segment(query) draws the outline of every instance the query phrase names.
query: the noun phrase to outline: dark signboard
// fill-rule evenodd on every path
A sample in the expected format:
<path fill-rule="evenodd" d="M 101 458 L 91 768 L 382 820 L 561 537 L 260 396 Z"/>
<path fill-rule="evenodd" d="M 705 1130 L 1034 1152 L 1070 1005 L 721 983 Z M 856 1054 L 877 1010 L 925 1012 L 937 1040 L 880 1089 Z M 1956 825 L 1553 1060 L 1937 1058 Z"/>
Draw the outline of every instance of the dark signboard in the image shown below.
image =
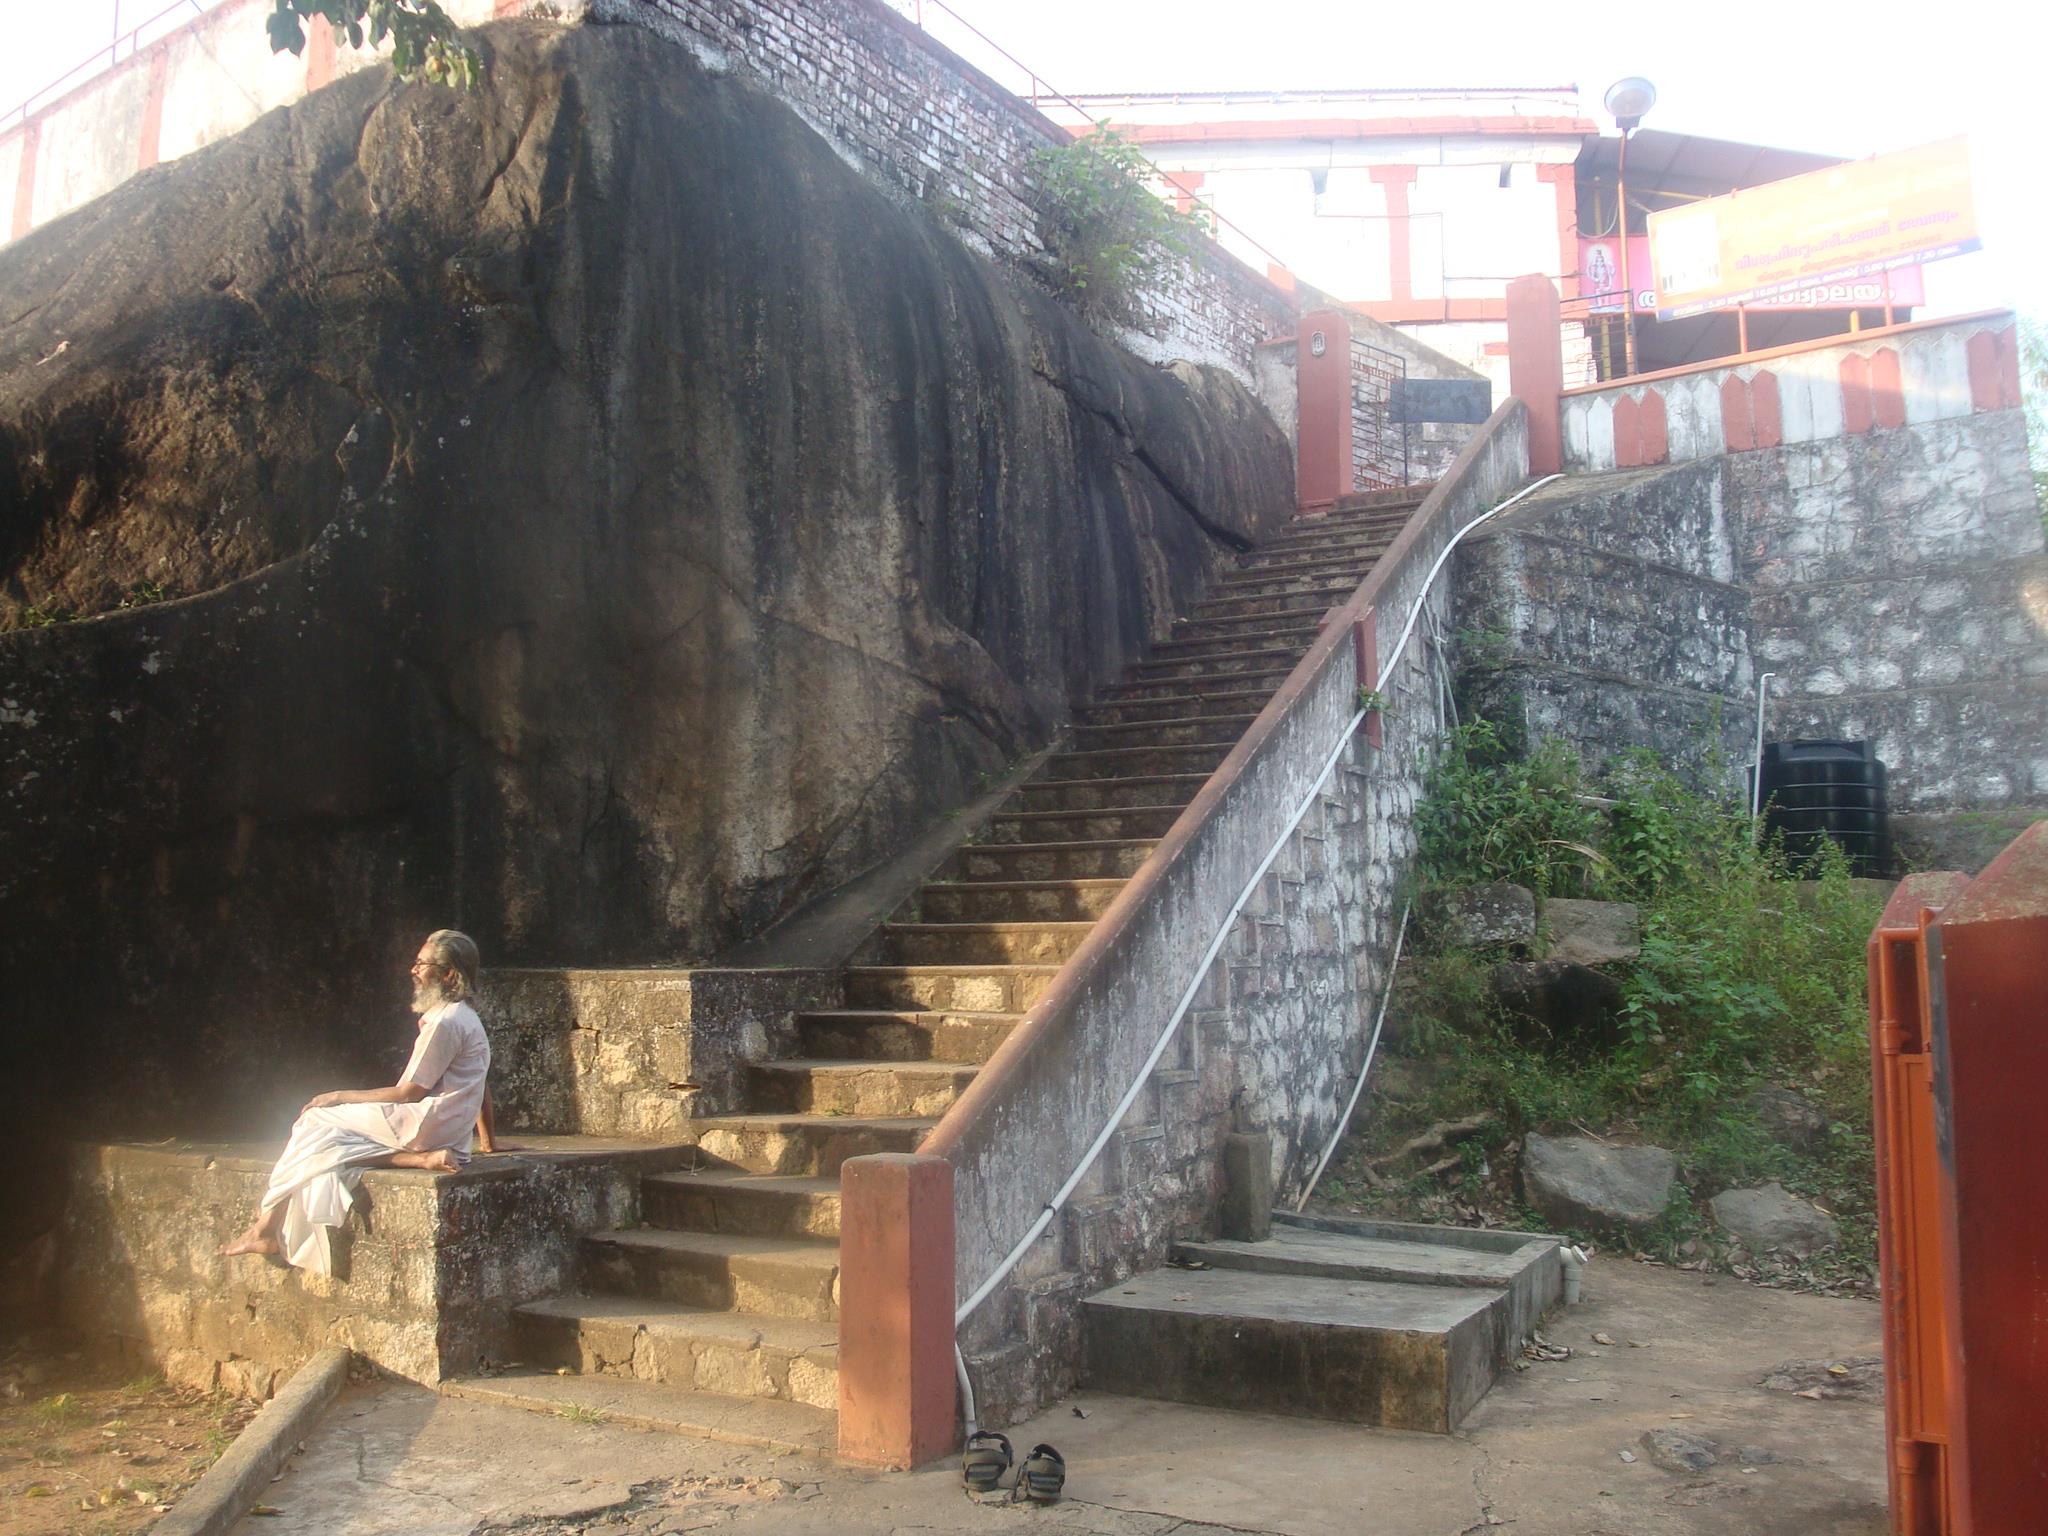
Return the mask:
<path fill-rule="evenodd" d="M 1491 383 L 1486 380 L 1444 380 L 1408 378 L 1392 381 L 1387 420 L 1394 423 L 1485 423 L 1491 412 Z"/>

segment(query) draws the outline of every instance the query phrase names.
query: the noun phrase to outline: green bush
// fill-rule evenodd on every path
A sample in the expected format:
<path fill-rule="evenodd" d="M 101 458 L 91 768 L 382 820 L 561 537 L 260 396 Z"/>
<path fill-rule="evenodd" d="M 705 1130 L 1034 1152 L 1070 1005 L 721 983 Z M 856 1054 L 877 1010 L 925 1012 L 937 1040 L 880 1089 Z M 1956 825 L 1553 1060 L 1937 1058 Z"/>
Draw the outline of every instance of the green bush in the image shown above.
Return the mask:
<path fill-rule="evenodd" d="M 1770 1178 L 1827 1203 L 1844 1227 L 1843 1265 L 1867 1264 L 1874 1237 L 1864 947 L 1882 899 L 1849 879 L 1845 861 L 1831 853 L 1795 872 L 1777 843 L 1759 843 L 1746 804 L 1693 791 L 1645 751 L 1622 756 L 1593 782 L 1562 742 L 1540 742 L 1519 755 L 1483 720 L 1456 731 L 1432 767 L 1418 818 L 1418 884 L 1423 892 L 1494 880 L 1521 883 L 1542 894 L 1635 901 L 1642 917 L 1642 953 L 1634 964 L 1613 968 L 1624 997 L 1618 1038 L 1594 1046 L 1537 1041 L 1491 1005 L 1483 981 L 1495 957 L 1421 945 L 1406 983 L 1405 1049 L 1432 1062 L 1431 1090 L 1408 1109 L 1414 1121 L 1491 1113 L 1496 1145 L 1530 1130 L 1597 1129 L 1670 1146 L 1702 1194 Z M 1749 1090 L 1765 1080 L 1792 1088 L 1824 1107 L 1834 1126 L 1826 1146 L 1808 1157 L 1768 1140 L 1745 1108 Z M 1669 1217 L 1661 1240 L 1708 1234 L 1690 1207 Z M 1379 1145 L 1395 1144 L 1411 1128 L 1397 1122 L 1373 1130 Z"/>
<path fill-rule="evenodd" d="M 1156 170 L 1137 144 L 1103 121 L 1091 132 L 1065 145 L 1035 151 L 1030 159 L 1037 177 L 1041 233 L 1051 257 L 1050 274 L 1058 295 L 1084 313 L 1127 323 L 1140 319 L 1136 301 L 1139 291 L 1154 287 L 1189 260 L 1207 226 L 1192 213 L 1183 213 L 1149 189 Z"/>

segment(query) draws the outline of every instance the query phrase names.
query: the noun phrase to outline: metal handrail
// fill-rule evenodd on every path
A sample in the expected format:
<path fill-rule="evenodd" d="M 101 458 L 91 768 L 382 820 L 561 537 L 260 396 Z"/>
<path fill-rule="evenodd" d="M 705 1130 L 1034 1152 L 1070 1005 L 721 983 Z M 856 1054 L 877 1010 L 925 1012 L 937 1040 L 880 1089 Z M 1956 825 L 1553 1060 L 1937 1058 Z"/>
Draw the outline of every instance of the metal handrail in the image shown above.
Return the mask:
<path fill-rule="evenodd" d="M 924 30 L 923 13 L 926 5 L 943 12 L 1027 76 L 1031 83 L 1030 101 L 1034 108 L 1038 105 L 1041 84 L 1046 98 L 1062 103 L 1080 115 L 1085 122 L 1093 123 L 1097 120 L 1075 99 L 1054 87 L 1034 70 L 942 0 L 913 0 L 915 25 Z M 1288 264 L 1239 225 L 1219 212 L 1212 203 L 1190 196 L 1219 225 L 1232 230 L 1272 263 L 1284 269 Z M 1154 171 L 1160 181 L 1173 186 L 1168 175 L 1154 163 Z"/>
<path fill-rule="evenodd" d="M 1361 708 L 1353 712 L 1323 762 L 1320 773 L 1226 913 L 1153 1048 L 1071 1174 L 1047 1202 L 1023 1237 L 955 1312 L 955 1364 L 968 1434 L 978 1429 L 975 1395 L 956 1331 L 1010 1273 L 1051 1224 L 1101 1154 L 1172 1041 L 1240 914 L 1318 797 L 1336 764 L 1371 711 Z M 1437 556 L 1416 593 L 1402 631 L 1371 690 L 1383 694 L 1405 654 L 1430 591 L 1453 551 L 1468 533 L 1561 476 L 1553 473 L 1534 481 L 1456 530 Z M 1335 1136 L 1318 1161 L 1315 1175 L 1318 1179 L 1336 1145 Z M 1365 1077 L 1363 1069 L 1350 1101 L 1354 1106 Z M 1372 1064 L 1369 1049 L 1364 1070 Z"/>
<path fill-rule="evenodd" d="M 69 87 L 83 72 L 104 62 L 104 70 L 111 70 L 121 62 L 121 48 L 126 43 L 129 59 L 134 58 L 140 51 L 140 37 L 167 18 L 188 8 L 203 17 L 218 0 L 176 0 L 125 32 L 120 30 L 120 0 L 114 0 L 113 11 L 115 34 L 108 46 L 97 48 L 78 63 L 55 77 L 0 116 L 0 132 L 28 121 L 38 102 Z M 84 78 L 97 78 L 96 74 Z"/>

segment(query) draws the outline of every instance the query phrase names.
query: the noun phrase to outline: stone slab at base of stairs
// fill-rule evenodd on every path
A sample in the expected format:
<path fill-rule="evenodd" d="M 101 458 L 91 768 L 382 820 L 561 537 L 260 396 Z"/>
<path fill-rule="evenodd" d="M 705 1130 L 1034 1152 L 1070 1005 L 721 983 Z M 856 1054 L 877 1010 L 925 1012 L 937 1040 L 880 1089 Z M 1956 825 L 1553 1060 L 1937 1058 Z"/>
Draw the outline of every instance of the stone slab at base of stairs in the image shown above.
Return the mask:
<path fill-rule="evenodd" d="M 1142 1274 L 1090 1297 L 1084 1307 L 1086 1379 L 1094 1390 L 1216 1406 L 1446 1433 L 1483 1397 L 1543 1312 L 1560 1298 L 1562 1276 L 1557 1239 L 1536 1234 L 1280 1215 L 1266 1242 L 1209 1241 L 1177 1244 L 1176 1258 L 1212 1267 L 1163 1269 Z"/>

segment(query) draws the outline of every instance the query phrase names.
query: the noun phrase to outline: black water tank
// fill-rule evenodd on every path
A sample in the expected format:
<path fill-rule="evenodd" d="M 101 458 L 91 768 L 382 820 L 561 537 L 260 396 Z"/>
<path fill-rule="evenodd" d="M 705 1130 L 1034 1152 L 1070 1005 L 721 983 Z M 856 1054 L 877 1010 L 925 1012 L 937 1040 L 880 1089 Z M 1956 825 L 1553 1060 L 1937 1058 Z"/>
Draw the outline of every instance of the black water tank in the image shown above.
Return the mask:
<path fill-rule="evenodd" d="M 1823 838 L 1831 839 L 1848 858 L 1852 876 L 1885 877 L 1893 871 L 1886 794 L 1886 770 L 1869 741 L 1812 740 L 1766 743 L 1761 761 L 1761 793 L 1765 808 L 1765 831 L 1782 833 L 1787 852 L 1796 866 L 1814 859 Z"/>

